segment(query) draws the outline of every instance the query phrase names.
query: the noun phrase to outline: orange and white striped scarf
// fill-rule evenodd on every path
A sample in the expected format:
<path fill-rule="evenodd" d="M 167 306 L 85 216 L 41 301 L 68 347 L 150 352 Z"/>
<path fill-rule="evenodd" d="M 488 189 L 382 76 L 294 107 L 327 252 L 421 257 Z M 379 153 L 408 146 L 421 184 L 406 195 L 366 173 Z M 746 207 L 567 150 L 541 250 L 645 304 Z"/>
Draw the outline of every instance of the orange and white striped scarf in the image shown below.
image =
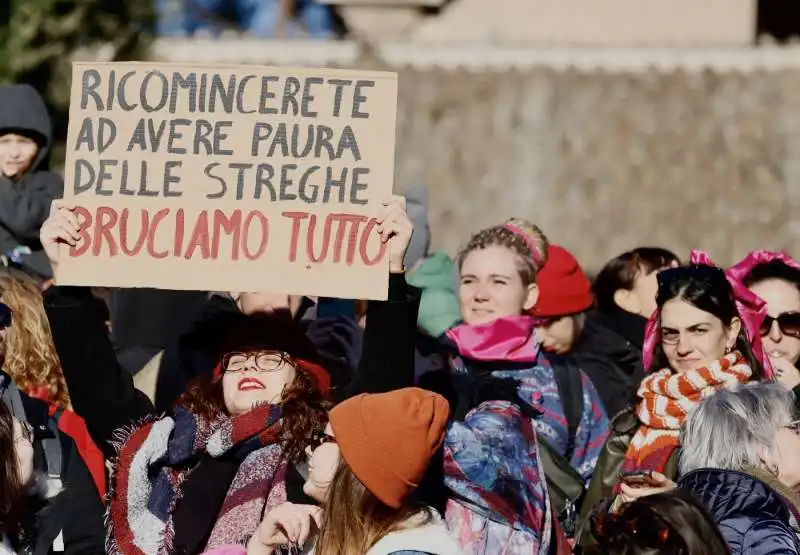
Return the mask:
<path fill-rule="evenodd" d="M 748 382 L 753 372 L 739 352 L 735 351 L 707 366 L 675 374 L 668 367 L 644 378 L 636 394 L 642 399 L 636 410 L 641 425 L 630 443 L 623 466 L 623 472 L 655 470 L 663 472 L 672 453 L 679 444 L 679 431 L 687 416 L 703 399 L 734 384 Z"/>

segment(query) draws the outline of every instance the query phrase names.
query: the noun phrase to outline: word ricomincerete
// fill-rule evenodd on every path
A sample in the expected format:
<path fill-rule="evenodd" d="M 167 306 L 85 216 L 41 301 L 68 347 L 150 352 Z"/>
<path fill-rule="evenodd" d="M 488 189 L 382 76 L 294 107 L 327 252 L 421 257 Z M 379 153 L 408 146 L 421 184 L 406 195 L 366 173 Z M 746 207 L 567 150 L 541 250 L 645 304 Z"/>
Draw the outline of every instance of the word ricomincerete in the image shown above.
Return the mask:
<path fill-rule="evenodd" d="M 153 259 L 178 258 L 189 260 L 259 260 L 267 254 L 270 238 L 270 220 L 259 210 L 244 211 L 238 208 L 228 212 L 221 209 L 203 210 L 188 220 L 184 209 L 163 208 L 153 213 L 147 209 L 118 209 L 100 206 L 93 212 L 81 206 L 75 210 L 81 230 L 81 241 L 69 251 L 72 257 L 107 255 L 112 258 L 146 256 Z M 374 229 L 378 224 L 376 219 L 361 215 L 331 213 L 324 217 L 300 211 L 283 211 L 279 225 L 291 227 L 287 262 L 345 264 L 349 266 L 357 262 L 372 267 L 384 258 L 387 248 L 379 239 Z M 138 223 L 131 221 L 138 216 Z"/>

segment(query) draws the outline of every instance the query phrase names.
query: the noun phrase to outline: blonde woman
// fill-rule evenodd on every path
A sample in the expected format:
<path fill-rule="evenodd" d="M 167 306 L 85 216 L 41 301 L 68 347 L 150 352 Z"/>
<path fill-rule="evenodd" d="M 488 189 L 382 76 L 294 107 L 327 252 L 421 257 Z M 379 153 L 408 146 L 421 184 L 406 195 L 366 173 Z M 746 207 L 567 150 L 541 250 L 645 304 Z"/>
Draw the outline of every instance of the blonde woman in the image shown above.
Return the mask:
<path fill-rule="evenodd" d="M 105 495 L 105 472 L 103 455 L 90 438 L 84 421 L 73 412 L 67 388 L 53 341 L 48 321 L 44 310 L 40 286 L 35 280 L 24 273 L 14 270 L 5 270 L 0 273 L 0 301 L 10 307 L 14 315 L 13 321 L 2 344 L 2 368 L 27 395 L 42 400 L 49 405 L 51 415 L 57 418 L 59 429 L 74 440 L 79 452 L 90 470 L 101 495 Z"/>

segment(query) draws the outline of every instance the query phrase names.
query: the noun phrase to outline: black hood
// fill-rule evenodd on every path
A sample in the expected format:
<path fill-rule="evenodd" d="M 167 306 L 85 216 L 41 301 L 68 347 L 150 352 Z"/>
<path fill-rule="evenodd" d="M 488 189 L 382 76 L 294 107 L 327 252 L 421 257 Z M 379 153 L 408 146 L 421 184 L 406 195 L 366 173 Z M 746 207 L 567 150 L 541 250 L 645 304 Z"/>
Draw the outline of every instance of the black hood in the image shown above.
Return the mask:
<path fill-rule="evenodd" d="M 49 155 L 52 143 L 52 123 L 43 99 L 32 86 L 25 84 L 13 84 L 9 85 L 0 85 L 0 135 L 12 132 L 29 137 L 36 141 L 39 146 L 37 157 L 28 172 L 35 171 Z"/>

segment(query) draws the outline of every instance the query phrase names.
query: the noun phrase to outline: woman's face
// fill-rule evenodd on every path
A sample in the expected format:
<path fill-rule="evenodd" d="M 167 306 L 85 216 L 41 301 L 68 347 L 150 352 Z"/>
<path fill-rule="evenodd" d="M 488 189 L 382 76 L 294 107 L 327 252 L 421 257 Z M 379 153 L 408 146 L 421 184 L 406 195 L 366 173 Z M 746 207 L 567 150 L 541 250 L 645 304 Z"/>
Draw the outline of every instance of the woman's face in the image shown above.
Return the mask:
<path fill-rule="evenodd" d="M 518 316 L 524 311 L 533 307 L 538 296 L 538 290 L 534 284 L 524 286 L 516 261 L 517 254 L 507 247 L 494 245 L 481 249 L 474 250 L 465 257 L 461 268 L 460 279 L 459 296 L 461 315 L 465 323 L 472 325 L 485 324 L 504 317 Z"/>
<path fill-rule="evenodd" d="M 701 368 L 723 357 L 727 351 L 733 348 L 741 325 L 738 319 L 734 319 L 729 329 L 725 328 L 721 320 L 715 316 L 699 309 L 682 299 L 677 298 L 666 302 L 661 309 L 660 322 L 662 347 L 671 368 L 677 372 Z"/>
<path fill-rule="evenodd" d="M 779 480 L 785 485 L 795 490 L 800 486 L 800 452 L 800 422 L 795 422 L 782 427 L 776 435 L 775 445 L 767 463 L 767 467 L 777 468 Z"/>
<path fill-rule="evenodd" d="M 21 484 L 28 484 L 32 481 L 34 470 L 33 456 L 32 431 L 29 425 L 25 424 L 14 418 L 13 421 L 15 452 L 17 460 L 17 467 Z"/>
<path fill-rule="evenodd" d="M 567 354 L 572 348 L 579 335 L 579 326 L 575 316 L 565 316 L 546 320 L 542 325 L 537 327 L 537 331 L 541 340 L 542 346 L 545 350 L 559 354 Z"/>
<path fill-rule="evenodd" d="M 273 351 L 250 351 L 239 353 L 231 353 L 223 359 L 224 373 L 222 380 L 224 402 L 229 414 L 234 415 L 246 413 L 258 405 L 276 403 L 280 401 L 284 388 L 293 381 L 296 374 L 295 368 L 289 359 L 281 353 L 277 353 Z"/>
<path fill-rule="evenodd" d="M 792 313 L 800 314 L 800 291 L 793 285 L 783 280 L 771 279 L 757 283 L 750 288 L 767 303 L 768 316 L 777 319 L 781 314 Z M 767 334 L 761 337 L 770 359 L 784 359 L 793 365 L 797 364 L 800 354 L 800 338 L 784 334 L 777 320 L 773 320 Z"/>
<path fill-rule="evenodd" d="M 308 465 L 309 475 L 303 487 L 304 493 L 322 504 L 326 501 L 330 485 L 338 468 L 341 456 L 339 448 L 335 442 L 332 428 L 329 423 L 317 441 L 318 445 L 313 448 L 307 446 Z"/>

